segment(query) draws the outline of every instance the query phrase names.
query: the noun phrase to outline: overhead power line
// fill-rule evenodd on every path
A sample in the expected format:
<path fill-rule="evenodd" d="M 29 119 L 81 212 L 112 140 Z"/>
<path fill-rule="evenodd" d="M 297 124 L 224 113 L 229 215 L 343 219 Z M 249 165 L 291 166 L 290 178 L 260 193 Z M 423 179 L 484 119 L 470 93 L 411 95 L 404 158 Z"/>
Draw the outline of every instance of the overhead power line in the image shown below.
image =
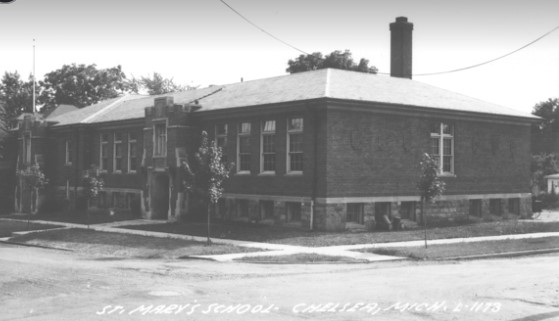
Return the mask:
<path fill-rule="evenodd" d="M 244 20 L 262 32 L 276 40 L 293 49 L 307 55 L 311 55 L 310 54 L 286 42 L 279 38 L 262 28 L 257 25 L 243 15 L 232 7 L 226 2 L 223 0 L 218 0 L 222 3 Z"/>
<path fill-rule="evenodd" d="M 458 72 L 475 68 L 491 63 L 509 56 L 519 51 L 528 47 L 546 37 L 552 33 L 559 29 L 559 25 L 555 27 L 534 40 L 519 48 L 501 56 L 479 63 L 472 65 L 455 69 L 445 71 L 435 72 L 422 73 L 418 74 L 413 74 L 413 76 L 428 76 L 439 75 Z M 297 51 L 306 55 L 312 55 L 307 52 L 296 47 L 272 34 L 259 26 L 247 18 L 223 0 L 218 0 L 223 4 L 248 23 L 262 32 L 285 45 Z M 318 59 L 324 60 L 324 58 L 316 57 Z M 380 73 L 377 74 L 390 74 L 388 73 Z"/>
<path fill-rule="evenodd" d="M 471 69 L 485 65 L 496 61 L 502 59 L 528 47 L 533 44 L 544 38 L 555 31 L 559 29 L 559 26 L 556 27 L 545 33 L 539 37 L 523 46 L 519 48 L 508 53 L 493 59 L 483 62 L 469 66 L 455 69 L 446 71 L 426 73 L 415 74 L 412 76 L 425 76 L 438 75 L 452 73 L 466 70 Z"/>

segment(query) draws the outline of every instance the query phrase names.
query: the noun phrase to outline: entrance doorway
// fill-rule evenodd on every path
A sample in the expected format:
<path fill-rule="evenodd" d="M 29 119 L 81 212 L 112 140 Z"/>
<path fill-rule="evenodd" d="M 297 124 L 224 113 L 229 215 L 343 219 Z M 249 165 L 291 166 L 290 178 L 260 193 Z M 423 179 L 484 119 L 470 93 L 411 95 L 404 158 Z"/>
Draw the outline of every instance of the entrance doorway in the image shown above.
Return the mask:
<path fill-rule="evenodd" d="M 161 173 L 156 173 L 154 179 L 152 194 L 152 210 L 153 212 L 152 217 L 155 219 L 168 219 L 169 203 L 169 175 Z"/>

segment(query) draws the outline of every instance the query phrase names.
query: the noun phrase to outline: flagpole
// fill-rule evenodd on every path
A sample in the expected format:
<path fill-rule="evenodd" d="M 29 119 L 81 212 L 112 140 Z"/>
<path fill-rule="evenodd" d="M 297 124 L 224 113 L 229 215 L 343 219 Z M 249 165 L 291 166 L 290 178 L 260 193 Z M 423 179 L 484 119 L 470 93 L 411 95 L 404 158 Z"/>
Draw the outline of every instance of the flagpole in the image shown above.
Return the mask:
<path fill-rule="evenodd" d="M 33 39 L 33 101 L 32 106 L 33 110 L 33 114 L 35 114 L 36 110 L 36 94 L 35 89 L 36 85 L 35 74 L 35 39 Z"/>

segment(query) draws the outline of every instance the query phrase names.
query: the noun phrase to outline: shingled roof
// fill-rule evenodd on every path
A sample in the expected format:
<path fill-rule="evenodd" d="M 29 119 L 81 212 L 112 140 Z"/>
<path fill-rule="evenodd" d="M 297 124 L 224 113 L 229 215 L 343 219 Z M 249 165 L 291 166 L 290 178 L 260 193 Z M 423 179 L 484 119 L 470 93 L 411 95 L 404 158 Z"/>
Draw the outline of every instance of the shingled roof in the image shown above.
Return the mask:
<path fill-rule="evenodd" d="M 354 101 L 373 102 L 408 106 L 416 108 L 430 108 L 453 111 L 467 112 L 536 119 L 534 115 L 500 106 L 409 79 L 333 69 L 318 70 L 219 86 L 215 86 L 163 95 L 174 97 L 175 104 L 185 104 L 197 101 L 202 107 L 198 112 L 203 111 L 264 105 L 322 98 L 331 98 Z M 85 108 L 50 118 L 49 121 L 57 122 L 56 126 L 95 123 L 144 118 L 144 107 L 153 106 L 154 96 L 130 95 L 107 100 Z"/>

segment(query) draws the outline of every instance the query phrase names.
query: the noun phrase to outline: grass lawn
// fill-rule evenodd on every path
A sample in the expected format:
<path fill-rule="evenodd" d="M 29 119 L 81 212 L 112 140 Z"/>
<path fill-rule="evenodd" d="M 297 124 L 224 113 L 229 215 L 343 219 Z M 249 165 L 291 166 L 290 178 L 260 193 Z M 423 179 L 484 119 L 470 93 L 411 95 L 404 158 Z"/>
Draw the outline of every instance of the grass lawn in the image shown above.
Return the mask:
<path fill-rule="evenodd" d="M 27 222 L 22 221 L 4 220 L 0 220 L 0 237 L 7 237 L 11 236 L 13 232 L 36 230 L 50 229 L 59 227 L 61 226 L 32 223 L 28 224 Z"/>
<path fill-rule="evenodd" d="M 90 210 L 89 213 L 85 211 L 78 211 L 54 213 L 48 213 L 36 215 L 31 215 L 13 214 L 0 216 L 1 217 L 18 219 L 42 220 L 46 220 L 56 222 L 61 222 L 81 224 L 96 224 L 127 220 L 137 219 L 140 218 L 127 212 L 117 212 L 112 214 L 107 210 Z"/>
<path fill-rule="evenodd" d="M 368 263 L 368 260 L 361 260 L 348 257 L 323 255 L 312 253 L 309 254 L 305 253 L 299 253 L 301 254 L 296 254 L 276 256 L 270 256 L 248 257 L 237 259 L 235 261 L 243 262 L 248 263 L 252 263 L 295 264 L 329 263 Z"/>
<path fill-rule="evenodd" d="M 72 228 L 60 230 L 32 233 L 11 238 L 10 241 L 15 242 L 66 249 L 89 256 L 96 257 L 152 258 L 179 258 L 184 256 L 222 254 L 257 251 L 257 250 L 227 245 L 216 244 L 210 245 L 200 242 L 167 238 L 162 238 L 97 231 L 85 229 Z"/>
<path fill-rule="evenodd" d="M 395 256 L 403 256 L 417 259 L 421 259 L 425 257 L 429 259 L 449 259 L 453 258 L 515 252 L 541 250 L 554 249 L 559 249 L 559 237 L 548 237 L 544 238 L 508 240 L 478 242 L 438 245 L 429 245 L 427 249 L 422 246 L 414 247 L 377 248 L 364 250 L 360 252 L 365 252 L 372 253 Z"/>
<path fill-rule="evenodd" d="M 212 224 L 212 232 L 211 237 L 260 242 L 265 242 L 316 247 L 327 246 L 376 243 L 423 240 L 423 229 L 385 232 L 378 231 L 370 232 L 350 232 L 342 233 L 309 231 L 301 229 L 236 222 L 223 222 L 217 221 Z M 428 239 L 434 239 L 459 238 L 468 237 L 546 232 L 559 232 L 559 222 L 548 222 L 507 220 L 505 221 L 485 222 L 465 225 L 433 228 L 428 228 Z M 131 226 L 125 228 L 155 231 L 187 235 L 206 236 L 206 223 L 179 222 L 175 223 Z"/>

